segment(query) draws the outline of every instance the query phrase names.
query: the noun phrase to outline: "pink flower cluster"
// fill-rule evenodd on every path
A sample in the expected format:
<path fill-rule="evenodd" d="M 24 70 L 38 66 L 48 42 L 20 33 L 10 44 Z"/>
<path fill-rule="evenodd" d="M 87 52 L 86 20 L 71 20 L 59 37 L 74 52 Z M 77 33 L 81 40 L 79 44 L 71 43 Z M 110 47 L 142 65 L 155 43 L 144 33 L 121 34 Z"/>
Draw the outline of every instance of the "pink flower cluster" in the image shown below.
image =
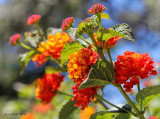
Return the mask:
<path fill-rule="evenodd" d="M 12 46 L 14 46 L 18 43 L 21 36 L 19 35 L 21 34 L 16 34 L 10 37 L 10 42 Z"/>
<path fill-rule="evenodd" d="M 103 6 L 105 5 L 101 5 L 96 3 L 88 10 L 88 13 L 92 14 L 96 14 L 94 15 L 102 13 L 105 9 L 106 11 L 106 7 Z"/>
<path fill-rule="evenodd" d="M 74 19 L 73 17 L 69 17 L 69 18 L 64 19 L 62 23 L 62 30 L 65 31 L 67 30 L 73 25 Z"/>

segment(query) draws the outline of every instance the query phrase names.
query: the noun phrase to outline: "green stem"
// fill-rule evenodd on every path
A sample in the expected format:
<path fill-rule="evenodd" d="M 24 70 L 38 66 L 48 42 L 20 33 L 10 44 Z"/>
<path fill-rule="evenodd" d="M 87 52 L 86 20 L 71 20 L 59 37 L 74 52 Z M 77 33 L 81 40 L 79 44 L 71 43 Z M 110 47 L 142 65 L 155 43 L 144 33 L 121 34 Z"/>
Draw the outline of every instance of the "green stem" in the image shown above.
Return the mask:
<path fill-rule="evenodd" d="M 101 18 L 100 14 L 98 15 L 97 15 L 99 23 L 99 29 L 102 29 Z M 101 38 L 100 44 L 100 48 L 102 48 L 102 40 Z"/>
<path fill-rule="evenodd" d="M 141 98 L 140 106 L 140 110 L 142 113 L 142 100 Z M 140 92 L 140 86 L 141 85 L 137 84 L 138 92 Z"/>
<path fill-rule="evenodd" d="M 77 34 L 81 39 L 89 45 L 95 50 L 95 47 L 92 45 L 84 38 L 82 36 Z"/>
<path fill-rule="evenodd" d="M 60 91 L 56 91 L 57 93 L 65 95 L 70 97 L 74 97 L 71 95 Z"/>
<path fill-rule="evenodd" d="M 29 46 L 24 44 L 20 42 L 18 44 L 24 48 L 30 50 L 35 50 L 33 48 L 29 47 Z"/>
<path fill-rule="evenodd" d="M 42 36 L 43 40 L 46 41 L 46 38 L 42 29 L 39 24 L 38 22 L 36 25 L 39 31 L 41 36 Z"/>
<path fill-rule="evenodd" d="M 110 61 L 112 64 L 114 66 L 110 52 L 110 48 L 107 48 L 107 53 L 109 57 Z"/>
<path fill-rule="evenodd" d="M 98 102 L 107 110 L 110 109 L 99 99 L 98 98 Z"/>
<path fill-rule="evenodd" d="M 131 100 L 127 94 L 126 93 L 121 86 L 122 85 L 118 85 L 117 87 L 121 93 L 127 101 L 137 114 L 137 116 L 141 119 L 145 119 L 143 115 L 142 113 L 141 115 L 141 113 L 135 105 Z"/>
<path fill-rule="evenodd" d="M 136 116 L 136 114 L 130 111 L 123 108 L 121 108 L 109 102 L 103 98 L 98 95 L 95 95 L 95 97 L 102 101 L 103 101 L 112 106 L 120 110 L 130 113 L 135 116 Z"/>
<path fill-rule="evenodd" d="M 102 27 L 101 22 L 101 16 L 100 15 L 101 14 L 97 15 L 99 23 L 99 29 L 103 28 Z"/>
<path fill-rule="evenodd" d="M 93 36 L 94 35 L 89 35 L 88 33 L 88 35 L 91 39 L 95 46 L 99 54 L 103 61 L 106 61 L 106 59 L 102 51 L 102 49 L 101 51 L 98 45 Z"/>

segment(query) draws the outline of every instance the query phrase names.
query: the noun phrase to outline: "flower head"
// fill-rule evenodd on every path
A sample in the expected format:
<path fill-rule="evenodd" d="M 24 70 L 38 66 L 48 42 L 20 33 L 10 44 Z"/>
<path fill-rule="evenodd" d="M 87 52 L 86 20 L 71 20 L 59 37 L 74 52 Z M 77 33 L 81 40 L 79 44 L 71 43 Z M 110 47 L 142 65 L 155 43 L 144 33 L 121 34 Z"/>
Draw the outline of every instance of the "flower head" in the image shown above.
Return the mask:
<path fill-rule="evenodd" d="M 77 101 L 74 106 L 77 107 L 81 106 L 81 110 L 83 110 L 87 107 L 88 107 L 89 104 L 92 99 L 94 99 L 94 94 L 95 96 L 97 92 L 100 87 L 101 86 L 92 87 L 78 90 L 78 88 L 80 85 L 81 84 L 77 84 L 77 85 L 72 87 L 73 91 L 74 98 L 73 96 L 72 101 L 74 100 L 78 100 Z"/>
<path fill-rule="evenodd" d="M 105 9 L 106 11 L 106 7 L 103 6 L 105 5 L 101 5 L 97 3 L 95 3 L 88 11 L 88 13 L 92 14 L 96 14 L 94 15 L 102 13 Z"/>
<path fill-rule="evenodd" d="M 52 73 L 53 74 L 46 74 L 41 78 L 40 78 L 37 80 L 38 84 L 37 88 L 36 89 L 35 94 L 37 99 L 41 99 L 41 102 L 44 103 L 49 103 L 56 94 L 56 91 L 59 89 L 60 85 L 64 78 L 64 76 L 60 76 L 60 73 L 56 74 Z"/>
<path fill-rule="evenodd" d="M 84 79 L 85 81 L 86 76 L 87 76 L 92 65 L 95 64 L 95 63 L 99 57 L 100 56 L 96 53 L 98 52 L 93 51 L 90 46 L 87 48 L 83 48 L 79 51 L 74 52 L 74 53 L 69 56 L 69 61 L 67 65 L 68 67 L 69 78 L 74 79 L 75 84 L 76 83 L 81 83 Z"/>
<path fill-rule="evenodd" d="M 158 119 L 158 117 L 156 116 L 150 116 L 149 119 Z"/>
<path fill-rule="evenodd" d="M 30 113 L 26 113 L 25 115 L 21 116 L 21 118 L 19 119 L 35 119 L 35 118 L 34 114 Z"/>
<path fill-rule="evenodd" d="M 92 114 L 95 113 L 95 108 L 94 108 L 90 106 L 87 107 L 87 108 L 80 112 L 80 119 L 89 119 Z"/>
<path fill-rule="evenodd" d="M 38 67 L 45 63 L 47 60 L 47 58 L 42 54 L 36 54 L 32 59 L 33 62 L 38 64 L 35 66 Z"/>
<path fill-rule="evenodd" d="M 44 56 L 49 57 L 47 56 L 52 56 L 52 58 L 59 58 L 61 54 L 62 49 L 66 42 L 71 41 L 72 41 L 71 37 L 70 36 L 69 37 L 67 33 L 63 32 L 64 33 L 59 34 L 61 33 L 57 33 L 54 35 L 48 35 L 47 39 L 49 40 L 42 42 L 41 41 L 41 45 L 38 46 L 40 47 L 36 49 L 41 52 Z"/>
<path fill-rule="evenodd" d="M 74 52 L 74 53 L 69 56 L 69 60 L 68 65 L 67 63 L 69 76 L 72 79 L 74 79 L 74 83 L 78 84 L 71 89 L 73 89 L 73 93 L 74 97 L 73 96 L 72 101 L 74 100 L 78 100 L 77 101 L 75 105 L 77 107 L 81 106 L 82 111 L 85 107 L 87 107 L 89 103 L 92 99 L 93 99 L 95 94 L 96 94 L 98 89 L 99 89 L 99 86 L 88 88 L 78 90 L 78 88 L 80 85 L 86 78 L 92 65 L 95 64 L 99 57 L 99 56 L 96 52 L 91 49 L 91 46 L 87 47 L 89 48 L 83 48 L 79 51 Z"/>
<path fill-rule="evenodd" d="M 33 14 L 35 15 L 32 15 L 28 18 L 27 25 L 32 25 L 37 23 L 41 18 L 41 16 L 37 14 Z"/>
<path fill-rule="evenodd" d="M 155 67 L 153 66 L 155 62 L 153 62 L 151 57 L 149 57 L 149 53 L 143 54 L 139 54 L 135 52 L 132 52 L 126 51 L 123 56 L 119 55 L 117 58 L 118 59 L 115 63 L 115 68 L 114 66 L 115 74 L 115 79 L 116 77 L 115 83 L 118 84 L 124 84 L 123 87 L 124 87 L 126 92 L 128 92 L 132 91 L 133 85 L 139 84 L 139 78 L 143 79 L 147 78 L 152 75 L 157 75 L 158 73 L 159 72 L 155 71 Z"/>
<path fill-rule="evenodd" d="M 69 17 L 69 18 L 64 19 L 62 23 L 62 30 L 65 31 L 67 30 L 73 25 L 74 19 L 73 17 Z"/>
<path fill-rule="evenodd" d="M 12 46 L 14 46 L 18 43 L 21 36 L 19 35 L 21 34 L 16 34 L 10 37 L 10 42 Z"/>
<path fill-rule="evenodd" d="M 32 109 L 33 109 L 34 112 L 44 113 L 49 111 L 49 110 L 53 109 L 53 105 L 50 103 L 46 104 L 40 104 L 34 105 Z"/>

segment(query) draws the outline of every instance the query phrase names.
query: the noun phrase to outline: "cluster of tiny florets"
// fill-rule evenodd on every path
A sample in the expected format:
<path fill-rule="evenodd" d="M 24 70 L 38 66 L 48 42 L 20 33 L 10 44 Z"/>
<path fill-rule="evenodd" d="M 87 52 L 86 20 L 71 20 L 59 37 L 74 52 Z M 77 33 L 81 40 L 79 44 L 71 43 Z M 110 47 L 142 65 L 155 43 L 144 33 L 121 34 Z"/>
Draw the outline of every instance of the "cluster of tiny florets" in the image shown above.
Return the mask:
<path fill-rule="evenodd" d="M 94 15 L 102 13 L 105 9 L 106 11 L 106 7 L 103 6 L 105 5 L 101 5 L 96 3 L 88 10 L 88 13 L 92 14 L 96 14 Z"/>
<path fill-rule="evenodd" d="M 143 54 L 139 54 L 135 52 L 131 52 L 127 51 L 123 54 L 125 55 L 120 55 L 116 58 L 119 59 L 114 63 L 115 67 L 114 66 L 115 74 L 115 79 L 117 80 L 113 81 L 117 84 L 124 84 L 123 87 L 124 87 L 126 92 L 128 92 L 132 91 L 133 86 L 139 84 L 139 79 L 145 79 L 152 75 L 157 75 L 158 73 L 155 69 L 155 67 L 153 66 L 155 62 L 153 62 L 151 57 L 149 57 L 149 53 Z"/>

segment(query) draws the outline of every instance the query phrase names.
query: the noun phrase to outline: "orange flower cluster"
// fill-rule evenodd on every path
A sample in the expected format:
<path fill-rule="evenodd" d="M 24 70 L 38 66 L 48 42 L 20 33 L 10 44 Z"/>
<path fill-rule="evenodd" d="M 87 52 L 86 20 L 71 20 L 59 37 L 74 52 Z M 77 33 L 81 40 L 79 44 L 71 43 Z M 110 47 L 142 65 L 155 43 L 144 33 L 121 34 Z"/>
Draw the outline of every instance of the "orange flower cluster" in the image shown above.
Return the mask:
<path fill-rule="evenodd" d="M 32 15 L 28 18 L 27 25 L 32 25 L 37 23 L 41 18 L 41 16 L 37 14 L 33 14 L 35 15 Z"/>
<path fill-rule="evenodd" d="M 80 83 L 84 81 L 87 76 L 90 69 L 93 64 L 95 64 L 95 63 L 99 57 L 99 55 L 91 49 L 90 45 L 88 48 L 83 48 L 79 51 L 74 52 L 74 53 L 69 56 L 69 61 L 67 65 L 68 69 L 69 76 L 68 77 L 72 79 L 74 79 L 74 83 Z"/>
<path fill-rule="evenodd" d="M 73 17 L 69 17 L 69 18 L 64 19 L 62 23 L 62 30 L 64 31 L 68 30 L 72 25 L 73 27 L 74 18 Z"/>
<path fill-rule="evenodd" d="M 56 94 L 56 91 L 59 89 L 60 85 L 64 78 L 64 76 L 60 76 L 60 73 L 56 74 L 52 73 L 53 74 L 46 74 L 41 78 L 40 78 L 37 80 L 38 84 L 37 88 L 36 89 L 35 94 L 37 99 L 41 99 L 41 102 L 44 103 L 49 103 Z"/>
<path fill-rule="evenodd" d="M 26 113 L 25 115 L 21 116 L 21 118 L 19 119 L 35 119 L 35 118 L 34 114 L 30 113 Z"/>
<path fill-rule="evenodd" d="M 123 87 L 124 87 L 126 92 L 128 92 L 132 91 L 133 85 L 139 84 L 139 78 L 143 79 L 147 78 L 152 75 L 157 75 L 158 73 L 153 66 L 155 62 L 152 61 L 153 58 L 149 57 L 149 53 L 143 54 L 139 54 L 135 52 L 132 52 L 126 51 L 123 56 L 119 55 L 117 58 L 118 60 L 114 63 L 115 65 L 114 69 L 115 71 L 115 76 L 116 80 L 114 82 L 117 84 L 124 84 Z"/>
<path fill-rule="evenodd" d="M 91 115 L 95 113 L 95 109 L 93 107 L 89 106 L 87 108 L 80 112 L 80 118 L 78 119 L 89 119 Z"/>
<path fill-rule="evenodd" d="M 18 43 L 21 36 L 19 35 L 21 34 L 16 34 L 10 37 L 10 42 L 12 46 L 14 46 Z"/>
<path fill-rule="evenodd" d="M 34 105 L 32 109 L 33 109 L 34 112 L 44 113 L 49 111 L 49 110 L 53 109 L 53 105 L 50 103 L 46 104 L 40 104 Z"/>
<path fill-rule="evenodd" d="M 102 47 L 105 48 L 111 48 L 115 46 L 117 41 L 123 37 L 115 36 L 107 40 L 104 44 L 104 46 L 102 42 Z M 95 34 L 94 32 L 94 37 L 98 45 L 100 46 L 100 41 L 98 41 L 97 36 L 96 32 Z"/>
<path fill-rule="evenodd" d="M 95 3 L 88 11 L 88 13 L 93 14 L 99 14 L 103 12 L 105 9 L 106 11 L 106 7 L 103 6 L 105 5 L 102 5 Z"/>
<path fill-rule="evenodd" d="M 69 36 L 68 35 L 66 32 L 62 32 L 64 33 L 59 34 L 61 33 L 57 33 L 54 35 L 48 35 L 47 39 L 49 40 L 45 41 L 41 42 L 41 43 L 37 49 L 39 51 L 42 53 L 41 55 L 39 54 L 35 56 L 32 60 L 35 62 L 38 62 L 38 65 L 36 66 L 39 66 L 46 62 L 47 58 L 47 57 L 51 56 L 53 59 L 60 58 L 61 52 L 66 42 L 71 41 L 72 41 L 71 37 Z"/>
<path fill-rule="evenodd" d="M 47 60 L 47 58 L 42 54 L 36 54 L 32 59 L 33 62 L 38 64 L 35 66 L 38 67 L 45 63 Z"/>
<path fill-rule="evenodd" d="M 74 100 L 78 100 L 77 101 L 75 105 L 77 107 L 81 106 L 82 111 L 85 107 L 89 106 L 88 105 L 92 98 L 93 100 L 95 93 L 96 95 L 98 88 L 99 90 L 99 86 L 88 88 L 78 90 L 78 88 L 80 85 L 86 78 L 92 65 L 95 64 L 95 63 L 99 57 L 99 55 L 91 49 L 90 45 L 88 48 L 83 48 L 79 51 L 77 51 L 70 55 L 68 65 L 67 63 L 69 76 L 72 79 L 74 79 L 74 83 L 78 84 L 71 89 L 73 89 L 73 93 L 74 97 L 73 96 L 72 101 Z"/>

